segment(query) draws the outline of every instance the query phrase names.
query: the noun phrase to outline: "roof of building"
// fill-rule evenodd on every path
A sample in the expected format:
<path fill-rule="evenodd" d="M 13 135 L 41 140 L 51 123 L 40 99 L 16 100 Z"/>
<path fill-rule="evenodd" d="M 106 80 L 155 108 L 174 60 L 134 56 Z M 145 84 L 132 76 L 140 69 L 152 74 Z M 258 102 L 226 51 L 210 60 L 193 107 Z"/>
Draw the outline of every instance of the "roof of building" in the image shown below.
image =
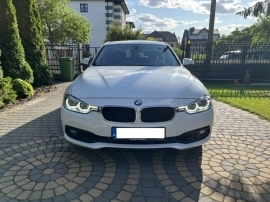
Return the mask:
<path fill-rule="evenodd" d="M 177 38 L 175 34 L 168 31 L 156 31 L 156 30 L 150 34 L 147 34 L 146 37 L 162 38 L 164 38 L 162 39 L 166 42 L 178 42 Z"/>
<path fill-rule="evenodd" d="M 197 35 L 201 32 L 203 31 L 207 31 L 208 33 L 208 29 L 204 28 L 200 29 L 196 29 L 193 27 L 188 30 L 191 35 Z M 216 35 L 220 35 L 219 31 L 217 30 L 219 29 L 214 29 L 214 33 L 212 34 Z"/>
<path fill-rule="evenodd" d="M 133 22 L 127 21 L 126 24 L 128 24 L 132 27 L 130 28 L 135 28 L 135 24 Z"/>

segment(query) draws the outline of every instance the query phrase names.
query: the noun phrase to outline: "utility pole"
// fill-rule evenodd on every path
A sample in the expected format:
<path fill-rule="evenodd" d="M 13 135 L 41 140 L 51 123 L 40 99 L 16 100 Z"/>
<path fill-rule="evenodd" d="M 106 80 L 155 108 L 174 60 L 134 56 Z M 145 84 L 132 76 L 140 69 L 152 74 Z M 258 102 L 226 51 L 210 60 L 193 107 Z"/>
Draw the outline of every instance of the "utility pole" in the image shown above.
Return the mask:
<path fill-rule="evenodd" d="M 205 77 L 208 77 L 210 72 L 211 62 L 212 51 L 213 43 L 214 24 L 215 20 L 216 1 L 217 0 L 211 0 L 210 18 L 209 23 L 208 36 L 208 40 L 206 48 L 206 59 L 204 65 L 204 71 Z"/>
<path fill-rule="evenodd" d="M 208 43 L 212 43 L 213 41 L 214 24 L 215 20 L 215 16 L 216 4 L 216 0 L 211 0 L 211 4 L 210 17 L 209 23 L 208 38 Z"/>

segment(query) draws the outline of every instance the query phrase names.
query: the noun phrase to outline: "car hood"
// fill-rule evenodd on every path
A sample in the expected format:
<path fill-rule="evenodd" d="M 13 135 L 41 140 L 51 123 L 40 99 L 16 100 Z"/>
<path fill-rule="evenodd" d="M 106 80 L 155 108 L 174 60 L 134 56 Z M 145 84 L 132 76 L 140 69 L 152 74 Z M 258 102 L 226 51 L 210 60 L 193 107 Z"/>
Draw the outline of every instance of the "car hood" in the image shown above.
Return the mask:
<path fill-rule="evenodd" d="M 133 98 L 137 99 L 148 98 L 166 99 L 179 98 L 199 98 L 205 94 L 205 89 L 201 82 L 186 69 L 183 67 L 162 67 L 146 66 L 148 67 L 136 66 L 119 67 L 113 66 L 101 66 L 95 67 L 91 66 L 73 82 L 70 89 L 72 95 L 78 98 Z"/>

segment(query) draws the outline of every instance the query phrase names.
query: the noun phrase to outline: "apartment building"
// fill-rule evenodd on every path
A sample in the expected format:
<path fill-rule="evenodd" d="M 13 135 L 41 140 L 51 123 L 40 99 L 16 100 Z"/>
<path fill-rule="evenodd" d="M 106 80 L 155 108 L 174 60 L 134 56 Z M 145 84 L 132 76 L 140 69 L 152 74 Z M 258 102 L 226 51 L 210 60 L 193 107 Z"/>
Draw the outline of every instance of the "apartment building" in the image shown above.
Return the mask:
<path fill-rule="evenodd" d="M 127 6 L 125 0 L 71 0 L 71 8 L 79 12 L 79 13 L 87 18 L 92 27 L 91 35 L 91 39 L 89 43 L 90 47 L 101 47 L 104 43 L 107 31 L 109 30 L 112 22 L 119 22 L 123 26 L 127 24 L 135 24 L 126 21 L 126 15 L 130 14 Z"/>

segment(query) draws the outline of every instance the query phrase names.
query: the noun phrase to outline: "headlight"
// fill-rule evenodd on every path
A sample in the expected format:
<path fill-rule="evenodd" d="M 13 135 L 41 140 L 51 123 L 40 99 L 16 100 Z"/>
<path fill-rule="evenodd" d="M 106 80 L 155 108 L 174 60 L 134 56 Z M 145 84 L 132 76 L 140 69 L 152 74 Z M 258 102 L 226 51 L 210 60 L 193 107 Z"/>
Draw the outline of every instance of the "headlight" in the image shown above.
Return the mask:
<path fill-rule="evenodd" d="M 64 97 L 64 99 L 63 104 L 65 108 L 71 111 L 73 111 L 85 114 L 90 112 L 91 111 L 99 111 L 99 108 L 94 106 L 92 106 L 84 102 L 83 102 L 76 98 L 70 95 L 66 94 Z"/>
<path fill-rule="evenodd" d="M 190 114 L 192 114 L 205 111 L 211 108 L 211 100 L 210 96 L 206 95 L 203 97 L 202 97 L 194 102 L 191 103 L 186 106 L 178 107 L 176 109 L 177 113 L 178 112 L 184 111 Z"/>

